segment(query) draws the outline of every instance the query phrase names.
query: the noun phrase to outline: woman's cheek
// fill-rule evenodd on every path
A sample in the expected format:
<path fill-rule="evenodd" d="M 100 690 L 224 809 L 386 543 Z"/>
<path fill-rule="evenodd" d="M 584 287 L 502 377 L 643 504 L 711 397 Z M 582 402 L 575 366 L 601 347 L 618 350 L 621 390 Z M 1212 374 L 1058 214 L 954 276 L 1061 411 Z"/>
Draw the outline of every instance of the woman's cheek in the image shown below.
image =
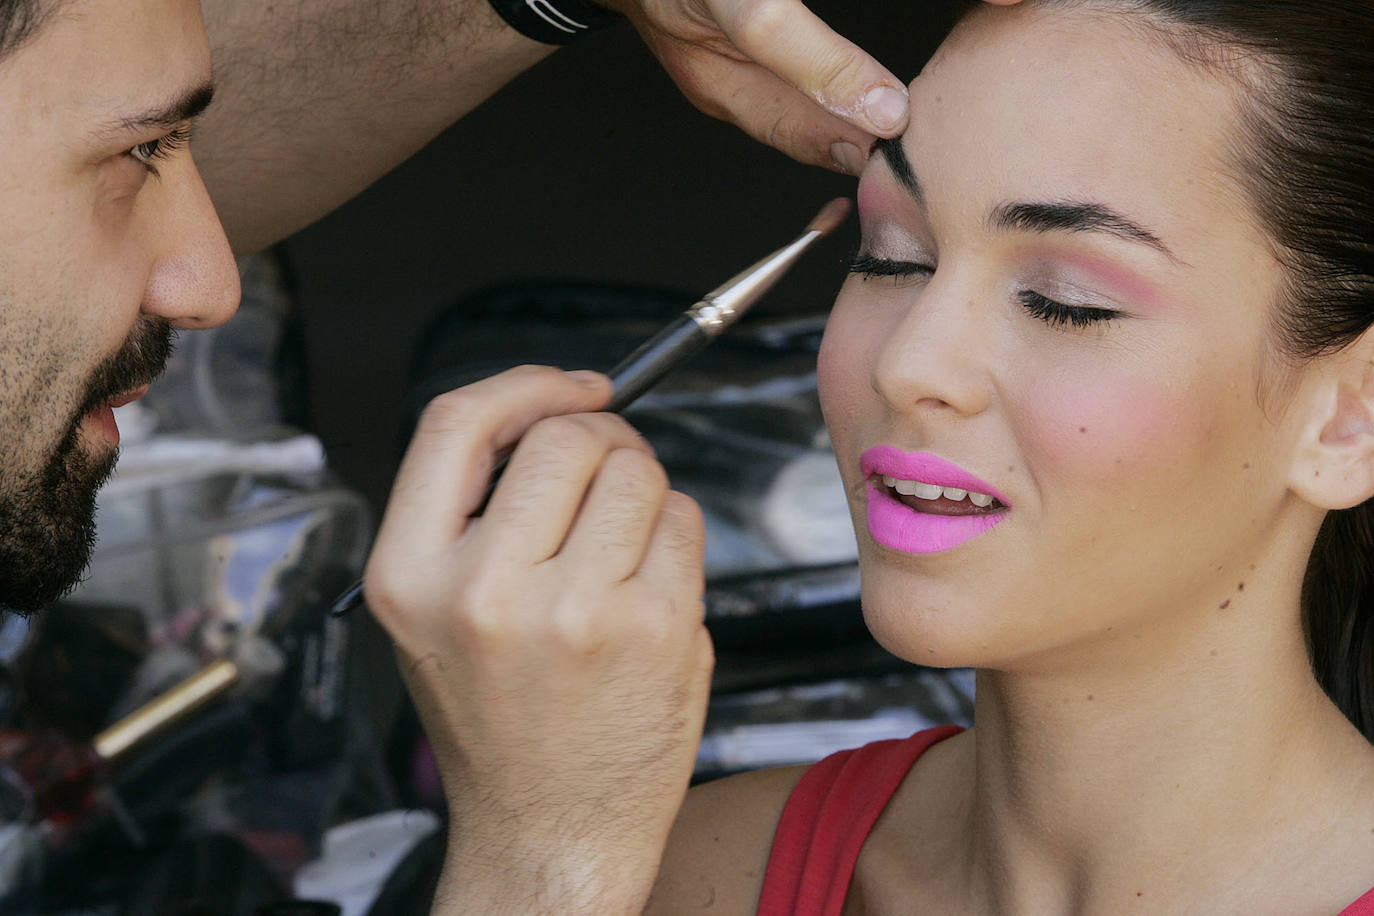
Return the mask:
<path fill-rule="evenodd" d="M 1048 371 L 1017 387 L 1019 403 L 1009 411 L 1031 474 L 1043 483 L 1055 478 L 1077 482 L 1098 481 L 1119 485 L 1123 474 L 1136 474 L 1169 458 L 1199 418 L 1191 421 L 1186 406 L 1151 374 L 1114 373 L 1098 369 L 1084 374 L 1062 369 Z"/>
<path fill-rule="evenodd" d="M 820 403 L 831 437 L 837 444 L 845 438 L 845 432 L 854 422 L 865 400 L 864 391 L 872 398 L 874 393 L 864 373 L 871 363 L 867 357 L 867 335 L 863 334 L 864 323 L 856 313 L 859 304 L 848 301 L 843 288 L 829 317 L 817 358 L 817 380 Z M 854 282 L 852 277 L 846 286 Z"/>

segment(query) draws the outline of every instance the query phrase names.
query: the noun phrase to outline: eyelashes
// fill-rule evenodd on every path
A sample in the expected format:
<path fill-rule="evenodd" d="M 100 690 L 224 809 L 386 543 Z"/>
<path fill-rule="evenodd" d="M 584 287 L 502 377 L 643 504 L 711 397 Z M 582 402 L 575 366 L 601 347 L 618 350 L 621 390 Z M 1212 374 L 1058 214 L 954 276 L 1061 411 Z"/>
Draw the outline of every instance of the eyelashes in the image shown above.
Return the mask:
<path fill-rule="evenodd" d="M 135 145 L 126 154 L 144 166 L 152 175 L 158 176 L 157 163 L 168 159 L 181 150 L 188 146 L 191 138 L 191 126 L 187 124 L 178 127 L 161 137 Z"/>
<path fill-rule="evenodd" d="M 1118 312 L 1111 310 L 1068 305 L 1050 299 L 1032 290 L 1025 290 L 1018 293 L 1017 297 L 1026 311 L 1032 316 L 1052 325 L 1082 328 L 1096 323 L 1109 321 L 1120 316 Z"/>
<path fill-rule="evenodd" d="M 1120 317 L 1121 313 L 1114 310 L 1065 304 L 1049 298 L 1033 290 L 1018 291 L 1016 298 L 1026 312 L 1033 317 L 1055 327 L 1083 328 Z M 884 259 L 857 252 L 847 259 L 847 271 L 867 279 L 888 278 L 910 278 L 914 280 L 927 279 L 935 273 L 935 267 L 918 262 Z"/>
<path fill-rule="evenodd" d="M 934 267 L 917 262 L 883 259 L 856 252 L 846 259 L 847 271 L 852 274 L 857 274 L 867 278 L 892 277 L 928 277 L 934 273 Z"/>

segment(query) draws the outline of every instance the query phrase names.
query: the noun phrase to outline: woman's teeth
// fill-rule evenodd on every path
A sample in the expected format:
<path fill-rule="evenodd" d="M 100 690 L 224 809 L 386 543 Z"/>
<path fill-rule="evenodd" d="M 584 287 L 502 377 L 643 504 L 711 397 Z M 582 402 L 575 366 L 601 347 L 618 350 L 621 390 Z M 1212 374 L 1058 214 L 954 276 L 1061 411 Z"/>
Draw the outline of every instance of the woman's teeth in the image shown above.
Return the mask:
<path fill-rule="evenodd" d="M 933 501 L 942 497 L 954 501 L 959 501 L 966 498 L 975 506 L 981 508 L 988 507 L 995 500 L 992 496 L 952 487 L 944 487 L 912 480 L 897 479 L 889 476 L 883 476 L 882 480 L 885 486 L 893 489 L 900 494 Z"/>

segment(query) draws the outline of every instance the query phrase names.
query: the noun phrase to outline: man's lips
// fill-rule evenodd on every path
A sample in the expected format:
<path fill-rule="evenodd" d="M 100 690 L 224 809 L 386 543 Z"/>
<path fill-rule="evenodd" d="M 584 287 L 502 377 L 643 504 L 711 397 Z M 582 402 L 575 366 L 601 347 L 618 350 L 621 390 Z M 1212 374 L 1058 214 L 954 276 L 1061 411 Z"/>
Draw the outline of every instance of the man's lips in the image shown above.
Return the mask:
<path fill-rule="evenodd" d="M 139 387 L 115 396 L 107 401 L 106 405 L 112 408 L 118 408 L 137 400 L 142 397 L 148 392 L 150 385 L 146 384 Z"/>

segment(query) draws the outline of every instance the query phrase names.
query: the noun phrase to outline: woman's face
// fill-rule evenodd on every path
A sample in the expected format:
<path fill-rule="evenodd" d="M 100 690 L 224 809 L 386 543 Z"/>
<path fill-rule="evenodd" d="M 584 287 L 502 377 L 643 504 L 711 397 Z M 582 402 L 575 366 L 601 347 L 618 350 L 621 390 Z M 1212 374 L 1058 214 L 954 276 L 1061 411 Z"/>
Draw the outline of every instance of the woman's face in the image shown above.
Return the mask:
<path fill-rule="evenodd" d="M 1057 649 L 1127 638 L 1228 605 L 1294 507 L 1285 482 L 1295 436 L 1281 397 L 1263 395 L 1282 375 L 1273 360 L 1266 320 L 1280 281 L 1280 270 L 1230 171 L 1235 104 L 1230 85 L 1185 62 L 1123 17 L 1029 5 L 979 11 L 961 25 L 911 87 L 911 124 L 904 138 L 871 159 L 858 188 L 863 239 L 856 269 L 839 294 L 820 356 L 821 397 L 859 534 L 865 616 L 881 642 L 907 659 L 928 664 L 1015 667 Z M 894 491 L 883 476 L 948 488 L 937 501 Z M 959 492 L 966 489 L 997 498 L 984 509 Z"/>

